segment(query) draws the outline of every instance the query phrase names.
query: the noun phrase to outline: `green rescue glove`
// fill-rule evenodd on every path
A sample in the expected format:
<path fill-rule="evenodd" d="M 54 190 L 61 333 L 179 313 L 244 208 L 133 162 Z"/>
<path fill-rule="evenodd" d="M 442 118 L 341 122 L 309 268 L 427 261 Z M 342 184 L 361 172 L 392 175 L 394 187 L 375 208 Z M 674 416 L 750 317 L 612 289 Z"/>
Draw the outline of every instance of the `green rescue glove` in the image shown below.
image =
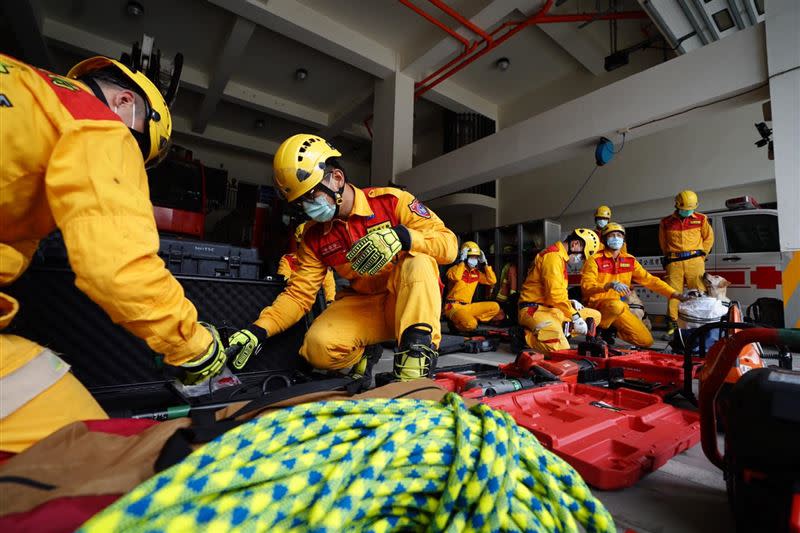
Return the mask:
<path fill-rule="evenodd" d="M 195 385 L 213 377 L 221 372 L 224 368 L 227 357 L 218 332 L 216 328 L 209 323 L 199 322 L 212 334 L 212 341 L 208 349 L 203 355 L 182 364 L 181 367 L 185 372 L 181 380 L 184 385 Z"/>
<path fill-rule="evenodd" d="M 374 275 L 381 271 L 401 250 L 408 250 L 410 246 L 410 237 L 407 229 L 403 225 L 392 228 L 384 228 L 370 232 L 355 243 L 347 254 L 346 257 L 354 271 L 363 275 Z"/>
<path fill-rule="evenodd" d="M 254 324 L 246 328 L 242 329 L 232 334 L 228 340 L 229 350 L 235 346 L 241 347 L 231 363 L 234 369 L 241 370 L 246 364 L 251 356 L 260 352 L 262 347 L 262 343 L 267 339 L 268 335 L 266 330 Z"/>

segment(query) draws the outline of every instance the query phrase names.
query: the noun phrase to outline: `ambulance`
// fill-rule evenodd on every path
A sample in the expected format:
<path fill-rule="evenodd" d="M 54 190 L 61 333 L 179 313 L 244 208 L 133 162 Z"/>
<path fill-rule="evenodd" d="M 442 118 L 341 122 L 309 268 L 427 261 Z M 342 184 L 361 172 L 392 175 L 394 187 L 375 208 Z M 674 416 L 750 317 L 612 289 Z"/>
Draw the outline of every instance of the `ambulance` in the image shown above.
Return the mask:
<path fill-rule="evenodd" d="M 707 215 L 714 231 L 715 240 L 713 249 L 707 257 L 706 271 L 726 278 L 731 284 L 726 294 L 731 300 L 740 302 L 743 310 L 759 298 L 766 297 L 781 299 L 781 271 L 787 260 L 780 251 L 777 210 L 762 208 L 750 195 L 726 201 L 726 209 L 717 211 L 701 212 Z M 660 219 L 654 219 L 624 222 L 628 251 L 636 257 L 645 269 L 662 278 L 666 274 L 661 262 L 662 256 L 658 237 Z M 667 315 L 667 299 L 637 285 L 635 290 L 644 304 L 646 312 L 651 315 Z"/>

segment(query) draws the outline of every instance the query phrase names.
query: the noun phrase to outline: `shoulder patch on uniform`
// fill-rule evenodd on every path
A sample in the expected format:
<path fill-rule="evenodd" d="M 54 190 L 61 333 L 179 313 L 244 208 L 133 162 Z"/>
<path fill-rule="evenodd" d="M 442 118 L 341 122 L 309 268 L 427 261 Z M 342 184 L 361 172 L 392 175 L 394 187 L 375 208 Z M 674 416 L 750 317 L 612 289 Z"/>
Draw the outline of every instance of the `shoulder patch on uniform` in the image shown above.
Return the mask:
<path fill-rule="evenodd" d="M 427 219 L 431 218 L 431 213 L 418 199 L 414 199 L 408 206 L 411 211 L 421 217 Z"/>
<path fill-rule="evenodd" d="M 121 122 L 121 118 L 92 94 L 79 87 L 75 81 L 40 69 L 31 69 L 43 78 L 52 89 L 62 104 L 76 120 L 109 120 Z"/>

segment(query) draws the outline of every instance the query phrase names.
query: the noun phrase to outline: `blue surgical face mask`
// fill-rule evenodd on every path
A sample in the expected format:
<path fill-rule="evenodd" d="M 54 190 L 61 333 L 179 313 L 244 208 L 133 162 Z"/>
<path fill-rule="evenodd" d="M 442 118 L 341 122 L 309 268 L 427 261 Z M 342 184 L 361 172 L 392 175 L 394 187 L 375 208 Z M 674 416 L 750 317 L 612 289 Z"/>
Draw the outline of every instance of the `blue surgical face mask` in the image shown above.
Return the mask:
<path fill-rule="evenodd" d="M 608 222 L 608 220 L 603 218 L 597 218 L 596 220 L 595 218 L 596 227 L 601 228 L 603 228 L 607 226 Z"/>
<path fill-rule="evenodd" d="M 694 210 L 683 210 L 679 209 L 678 211 L 678 215 L 683 218 L 687 218 L 691 216 L 694 212 Z"/>
<path fill-rule="evenodd" d="M 319 222 L 326 222 L 332 220 L 336 211 L 336 207 L 330 203 L 324 195 L 320 195 L 315 197 L 313 202 L 307 201 L 302 201 L 303 208 L 306 214 L 313 220 Z"/>
<path fill-rule="evenodd" d="M 624 241 L 624 237 L 613 236 L 608 238 L 606 243 L 609 248 L 616 251 L 622 248 Z"/>
<path fill-rule="evenodd" d="M 473 257 L 471 257 L 467 259 L 466 263 L 469 268 L 476 268 L 478 263 L 478 259 Z"/>

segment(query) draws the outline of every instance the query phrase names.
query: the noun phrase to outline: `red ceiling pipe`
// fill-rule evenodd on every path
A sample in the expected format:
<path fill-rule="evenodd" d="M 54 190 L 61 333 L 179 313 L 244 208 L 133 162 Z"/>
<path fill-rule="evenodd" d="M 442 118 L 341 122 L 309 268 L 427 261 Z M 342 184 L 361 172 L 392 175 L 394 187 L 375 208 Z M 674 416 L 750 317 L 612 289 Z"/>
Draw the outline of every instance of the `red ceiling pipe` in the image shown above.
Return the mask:
<path fill-rule="evenodd" d="M 483 38 L 483 40 L 490 42 L 492 41 L 491 35 L 487 33 L 468 19 L 440 0 L 427 0 L 432 4 L 440 9 L 474 33 Z"/>
<path fill-rule="evenodd" d="M 555 23 L 584 22 L 607 20 L 628 20 L 645 19 L 649 17 L 645 11 L 619 11 L 621 12 L 603 13 L 558 14 L 546 16 L 536 21 L 536 24 Z"/>
<path fill-rule="evenodd" d="M 404 5 L 418 14 L 450 35 L 454 38 L 461 42 L 465 49 L 465 52 L 471 49 L 471 43 L 467 38 L 461 35 L 454 30 L 414 4 L 409 0 L 398 0 Z"/>
<path fill-rule="evenodd" d="M 551 8 L 555 0 L 547 0 L 541 10 L 534 15 L 525 20 L 518 23 L 513 27 L 476 52 L 472 53 L 465 53 L 461 55 L 460 62 L 442 74 L 432 81 L 433 75 L 427 77 L 417 84 L 417 89 L 414 96 L 418 98 L 446 79 L 450 77 L 491 50 L 495 48 L 526 27 L 530 25 L 535 24 L 537 19 L 545 17 Z M 505 24 L 490 33 L 494 36 L 507 26 Z M 443 70 L 440 68 L 437 73 Z"/>
<path fill-rule="evenodd" d="M 502 43 L 523 29 L 531 25 L 545 23 L 582 22 L 600 20 L 625 20 L 646 18 L 647 14 L 642 11 L 630 11 L 601 14 L 593 13 L 554 15 L 547 15 L 555 0 L 548 0 L 541 10 L 527 19 L 522 21 L 506 22 L 488 34 L 492 40 L 483 40 L 473 45 L 458 56 L 426 77 L 416 84 L 415 98 L 419 97 Z M 438 0 L 428 0 L 437 5 L 442 3 Z M 507 29 L 504 34 L 496 37 L 500 32 Z"/>

